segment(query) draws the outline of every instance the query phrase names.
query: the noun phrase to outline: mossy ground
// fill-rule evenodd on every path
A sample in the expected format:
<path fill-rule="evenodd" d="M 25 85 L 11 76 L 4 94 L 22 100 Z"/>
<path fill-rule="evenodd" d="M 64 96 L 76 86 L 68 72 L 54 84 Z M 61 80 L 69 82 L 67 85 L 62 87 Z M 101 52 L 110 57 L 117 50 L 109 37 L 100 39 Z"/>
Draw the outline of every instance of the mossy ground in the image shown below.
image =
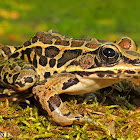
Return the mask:
<path fill-rule="evenodd" d="M 0 102 L 0 128 L 1 132 L 5 132 L 5 139 L 51 139 L 56 140 L 67 139 L 74 140 L 72 139 L 79 140 L 90 140 L 95 139 L 99 140 L 104 139 L 118 139 L 127 140 L 125 139 L 131 140 L 140 138 L 140 110 L 138 106 L 140 102 L 135 102 L 135 96 L 137 96 L 137 92 L 135 92 L 135 88 L 133 86 L 130 88 L 123 88 L 122 92 L 117 89 L 110 87 L 101 90 L 97 92 L 81 96 L 71 96 L 63 94 L 61 96 L 63 100 L 68 99 L 67 102 L 68 106 L 72 109 L 77 109 L 80 113 L 85 115 L 89 117 L 94 120 L 93 124 L 89 123 L 78 124 L 74 124 L 70 126 L 63 127 L 58 125 L 49 117 L 48 118 L 47 112 L 43 110 L 39 104 L 33 98 L 29 98 L 30 102 L 30 105 L 25 103 L 9 103 L 9 101 L 4 102 Z"/>
<path fill-rule="evenodd" d="M 46 31 L 51 29 L 55 29 L 65 35 L 78 38 L 82 37 L 91 38 L 95 37 L 101 39 L 113 41 L 123 36 L 128 36 L 134 39 L 139 46 L 140 42 L 139 38 L 140 34 L 140 21 L 139 14 L 140 0 L 135 0 L 131 1 L 123 0 L 114 1 L 110 0 L 79 0 L 66 0 L 68 1 L 60 0 L 49 0 L 45 1 L 41 0 L 9 0 L 0 1 L 0 41 L 2 44 L 15 45 L 20 45 L 26 41 L 38 31 Z M 139 108 L 140 98 L 137 90 L 131 86 L 125 84 L 121 86 L 121 91 L 111 89 L 113 88 L 107 88 L 96 92 L 97 99 L 91 94 L 83 96 L 67 96 L 69 99 L 68 104 L 72 109 L 78 108 L 82 108 L 81 112 L 86 114 L 97 122 L 94 124 L 90 124 L 86 123 L 82 125 L 75 124 L 71 126 L 62 127 L 58 125 L 49 118 L 46 112 L 42 110 L 38 103 L 32 98 L 30 100 L 31 104 L 29 105 L 22 103 L 10 103 L 7 101 L 0 104 L 0 137 L 5 131 L 5 139 L 58 139 L 82 140 L 103 139 L 111 139 L 115 138 L 119 140 L 131 140 L 140 138 L 140 110 Z M 62 95 L 62 98 L 67 95 Z"/>

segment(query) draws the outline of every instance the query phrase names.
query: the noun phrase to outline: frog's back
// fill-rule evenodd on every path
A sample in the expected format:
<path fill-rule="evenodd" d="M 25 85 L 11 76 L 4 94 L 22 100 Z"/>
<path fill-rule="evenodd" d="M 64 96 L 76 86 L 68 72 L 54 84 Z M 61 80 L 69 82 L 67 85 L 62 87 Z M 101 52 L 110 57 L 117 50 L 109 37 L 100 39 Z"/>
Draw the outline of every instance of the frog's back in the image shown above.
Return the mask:
<path fill-rule="evenodd" d="M 88 52 L 96 50 L 100 44 L 101 46 L 101 44 L 106 41 L 103 40 L 98 40 L 94 38 L 92 39 L 75 39 L 61 35 L 61 34 L 52 30 L 51 30 L 47 32 L 39 32 L 33 37 L 28 41 L 24 43 L 21 47 L 15 47 L 12 51 L 10 50 L 9 52 L 12 52 L 11 55 L 12 56 L 8 55 L 9 58 L 16 58 L 24 60 L 28 62 L 34 66 L 36 70 L 40 77 L 41 81 L 51 76 L 56 73 L 60 73 L 65 71 L 66 68 L 73 60 L 86 52 Z M 7 46 L 7 50 L 12 49 L 11 48 Z M 6 55 L 6 50 L 5 53 Z"/>

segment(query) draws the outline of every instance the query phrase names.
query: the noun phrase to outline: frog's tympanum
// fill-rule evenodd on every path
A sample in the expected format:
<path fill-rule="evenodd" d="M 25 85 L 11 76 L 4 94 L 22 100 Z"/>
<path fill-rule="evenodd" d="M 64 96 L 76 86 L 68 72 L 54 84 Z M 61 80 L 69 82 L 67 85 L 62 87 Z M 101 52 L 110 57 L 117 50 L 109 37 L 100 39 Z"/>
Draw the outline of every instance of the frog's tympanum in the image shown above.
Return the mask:
<path fill-rule="evenodd" d="M 17 47 L 11 46 L 1 45 L 0 52 L 0 68 L 1 76 L 0 74 L 1 86 L 1 95 L 6 95 L 9 100 L 11 96 L 17 94 L 21 96 L 28 91 L 39 101 L 43 109 L 45 109 L 55 122 L 63 126 L 72 124 L 73 121 L 80 122 L 87 120 L 84 116 L 80 115 L 69 109 L 59 96 L 59 94 L 63 93 L 71 95 L 75 95 L 89 93 L 111 85 L 120 81 L 124 79 L 133 80 L 138 80 L 140 77 L 140 54 L 136 52 L 136 46 L 134 41 L 128 37 L 124 37 L 114 43 L 101 40 L 95 38 L 89 39 L 74 39 L 63 35 L 53 30 L 46 32 L 39 32 L 33 37 L 29 41 L 25 42 L 22 46 Z M 15 98 L 12 100 L 16 100 Z"/>

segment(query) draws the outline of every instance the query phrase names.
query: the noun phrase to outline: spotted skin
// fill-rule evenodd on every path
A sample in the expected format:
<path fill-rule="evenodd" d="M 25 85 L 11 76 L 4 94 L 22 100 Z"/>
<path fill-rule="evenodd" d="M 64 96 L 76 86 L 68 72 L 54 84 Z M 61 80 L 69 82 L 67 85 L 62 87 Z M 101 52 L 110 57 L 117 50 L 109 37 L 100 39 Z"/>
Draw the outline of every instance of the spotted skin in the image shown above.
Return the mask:
<path fill-rule="evenodd" d="M 63 126 L 67 125 L 71 125 L 73 121 L 78 122 L 93 122 L 93 120 L 81 115 L 75 111 L 71 110 L 67 107 L 66 103 L 63 103 L 59 95 L 63 93 L 74 95 L 82 94 L 92 92 L 97 90 L 111 85 L 120 81 L 124 79 L 128 79 L 134 81 L 139 79 L 140 75 L 140 54 L 136 52 L 136 46 L 134 41 L 128 37 L 124 37 L 115 43 L 105 41 L 93 38 L 91 39 L 74 39 L 63 35 L 53 30 L 46 32 L 39 32 L 29 40 L 24 43 L 23 45 L 18 47 L 2 45 L 0 47 L 0 78 L 1 82 L 0 85 L 5 88 L 1 88 L 0 93 L 0 102 L 7 98 L 14 101 L 19 100 L 23 97 L 28 97 L 32 94 L 26 94 L 31 92 L 35 99 L 39 101 L 43 108 L 47 111 L 49 115 L 54 121 Z"/>

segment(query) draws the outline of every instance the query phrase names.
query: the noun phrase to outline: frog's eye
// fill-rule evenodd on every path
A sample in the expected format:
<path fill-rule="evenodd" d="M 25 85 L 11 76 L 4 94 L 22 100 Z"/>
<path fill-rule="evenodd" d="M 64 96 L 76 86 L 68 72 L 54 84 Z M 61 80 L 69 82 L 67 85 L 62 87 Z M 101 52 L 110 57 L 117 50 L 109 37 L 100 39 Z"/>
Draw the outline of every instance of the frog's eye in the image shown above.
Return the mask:
<path fill-rule="evenodd" d="M 103 54 L 107 57 L 114 57 L 116 52 L 111 48 L 106 48 L 103 50 Z"/>
<path fill-rule="evenodd" d="M 102 63 L 108 66 L 111 66 L 116 64 L 120 59 L 119 59 L 121 55 L 121 54 L 118 48 L 117 49 L 117 45 L 113 43 L 108 43 L 104 44 L 100 47 L 98 55 Z"/>

